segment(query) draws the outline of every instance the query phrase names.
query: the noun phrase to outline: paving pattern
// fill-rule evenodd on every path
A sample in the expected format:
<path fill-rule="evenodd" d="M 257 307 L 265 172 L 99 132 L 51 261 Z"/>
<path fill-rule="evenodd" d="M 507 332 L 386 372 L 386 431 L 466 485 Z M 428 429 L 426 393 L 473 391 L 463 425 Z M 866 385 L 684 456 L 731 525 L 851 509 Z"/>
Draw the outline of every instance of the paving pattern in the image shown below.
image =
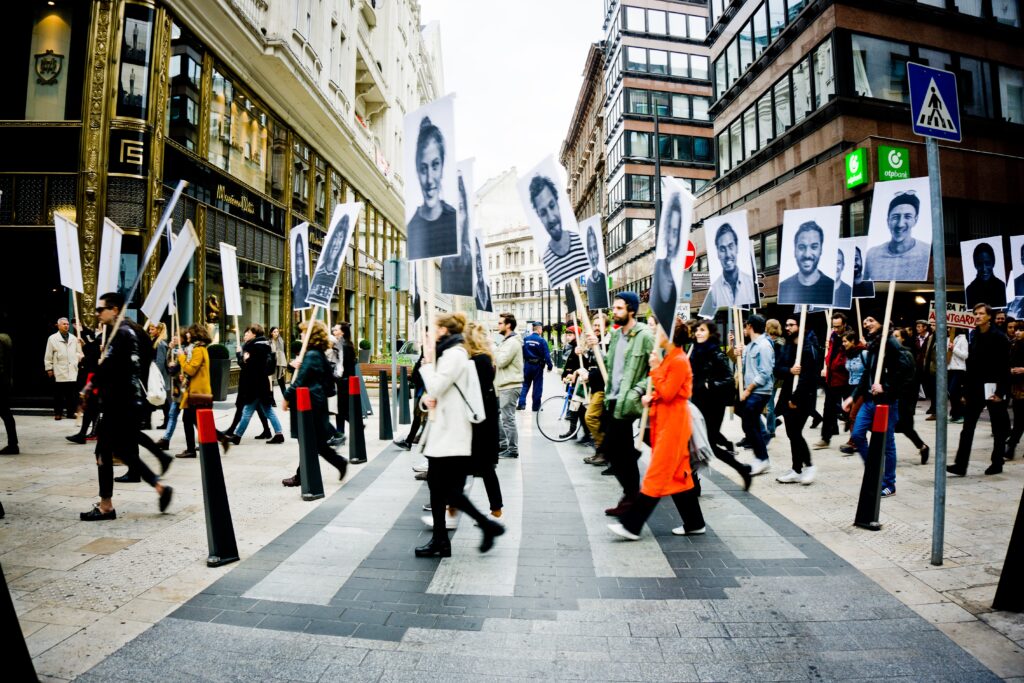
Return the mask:
<path fill-rule="evenodd" d="M 500 462 L 508 531 L 489 554 L 478 554 L 479 532 L 465 515 L 452 537 L 452 559 L 416 559 L 411 550 L 429 539 L 421 507 L 427 500 L 426 486 L 412 478 L 409 468 L 419 457 L 392 447 L 381 452 L 317 509 L 180 608 L 78 679 L 84 681 L 131 680 L 451 680 L 515 679 L 618 680 L 875 680 L 884 679 L 980 681 L 999 679 L 937 629 L 768 506 L 714 472 L 705 477 L 701 501 L 709 528 L 705 536 L 675 537 L 670 531 L 679 521 L 671 503 L 660 504 L 639 542 L 623 542 L 608 531 L 602 510 L 618 498 L 614 479 L 579 461 L 583 451 L 572 444 L 552 444 L 523 423 L 520 460 Z M 481 509 L 488 507 L 482 484 L 470 496 Z"/>

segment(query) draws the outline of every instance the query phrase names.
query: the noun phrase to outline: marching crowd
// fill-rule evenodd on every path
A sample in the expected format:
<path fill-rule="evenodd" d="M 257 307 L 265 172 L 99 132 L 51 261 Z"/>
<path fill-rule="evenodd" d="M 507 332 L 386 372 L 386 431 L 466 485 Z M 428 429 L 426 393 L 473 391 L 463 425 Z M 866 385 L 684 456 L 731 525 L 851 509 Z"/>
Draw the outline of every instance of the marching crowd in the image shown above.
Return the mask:
<path fill-rule="evenodd" d="M 621 537 L 635 540 L 659 498 L 671 495 L 683 521 L 673 534 L 704 534 L 698 468 L 711 455 L 735 469 L 748 489 L 754 477 L 772 469 L 767 446 L 784 425 L 792 458 L 791 466 L 776 477 L 780 483 L 813 484 L 816 474 L 811 451 L 828 449 L 843 431 L 849 435 L 838 451 L 867 458 L 869 433 L 879 406 L 888 407 L 881 496 L 896 494 L 897 433 L 906 436 L 925 465 L 931 452 L 914 428 L 916 404 L 928 400 L 927 421 L 948 406 L 950 422 L 963 425 L 950 475 L 965 476 L 979 415 L 988 409 L 995 441 L 986 474 L 997 474 L 1014 454 L 1024 430 L 1024 325 L 982 303 L 974 307 L 975 329 L 956 331 L 947 342 L 935 338 L 934 326 L 920 319 L 912 329 L 896 327 L 883 339 L 883 314 L 867 310 L 858 330 L 841 310 L 831 313 L 831 330 L 823 346 L 809 328 L 801 341 L 798 315 L 777 322 L 753 313 L 744 322 L 741 339 L 731 333 L 723 340 L 713 320 L 675 320 L 670 336 L 658 325 L 639 321 L 640 299 L 634 292 L 621 292 L 615 296 L 610 322 L 604 313 L 595 314 L 588 332 L 569 327 L 562 358 L 562 382 L 575 387 L 566 439 L 581 431 L 580 444 L 594 448 L 584 461 L 617 478 L 622 497 L 604 512 L 619 521 L 608 526 Z M 116 519 L 112 484 L 144 481 L 155 489 L 161 511 L 168 509 L 174 490 L 161 479 L 174 460 L 166 451 L 180 420 L 187 446 L 176 458 L 196 458 L 196 409 L 212 406 L 210 336 L 204 325 L 193 325 L 168 340 L 163 323 L 144 328 L 120 315 L 125 302 L 118 293 L 108 293 L 96 308 L 100 329 L 91 330 L 60 319 L 46 346 L 43 366 L 52 383 L 55 421 L 82 413 L 81 429 L 65 438 L 78 445 L 95 441 L 100 501 L 79 517 L 87 521 Z M 459 510 L 474 518 L 483 533 L 480 550 L 486 552 L 501 533 L 502 498 L 496 468 L 499 458 L 519 458 L 516 410 L 525 411 L 530 391 L 532 411 L 540 410 L 544 374 L 554 363 L 539 328 L 521 338 L 513 314 L 499 315 L 497 342 L 486 327 L 455 313 L 438 315 L 432 326 L 434 352 L 421 356 L 413 370 L 414 418 L 408 436 L 395 442 L 404 449 L 418 448 L 426 460 L 412 469 L 429 485 L 431 542 L 415 550 L 418 556 L 451 556 L 448 532 Z M 293 361 L 279 330 L 251 323 L 236 354 L 240 370 L 234 420 L 216 435 L 225 452 L 242 439 L 254 414 L 264 426 L 257 438 L 276 445 L 286 441 L 272 388 L 279 387 L 286 412 L 300 386 L 309 388 L 319 455 L 345 476 L 349 461 L 334 450 L 345 441 L 349 378 L 357 373 L 350 327 L 313 321 L 300 326 L 308 338 L 306 353 Z M 13 356 L 10 338 L 0 333 L 0 413 L 8 439 L 2 455 L 20 452 L 10 399 Z M 480 513 L 466 496 L 467 477 L 483 478 L 491 514 Z M 651 461 L 641 478 L 635 426 L 645 412 L 650 417 L 642 439 L 651 446 Z M 735 445 L 720 433 L 725 412 L 730 406 L 740 418 L 745 438 Z M 948 396 L 936 396 L 936 366 L 944 361 L 948 369 Z M 140 445 L 157 457 L 161 474 L 154 473 L 139 456 Z M 154 412 L 163 416 L 159 441 L 147 436 Z M 336 396 L 339 408 L 333 425 L 328 400 Z M 114 463 L 127 464 L 128 472 L 114 479 Z M 740 447 L 753 452 L 749 464 L 738 459 Z M 807 424 L 821 436 L 808 445 Z M 299 471 L 281 484 L 299 486 Z M 817 410 L 819 388 L 825 394 L 820 414 Z M 293 410 L 290 435 L 297 435 Z"/>

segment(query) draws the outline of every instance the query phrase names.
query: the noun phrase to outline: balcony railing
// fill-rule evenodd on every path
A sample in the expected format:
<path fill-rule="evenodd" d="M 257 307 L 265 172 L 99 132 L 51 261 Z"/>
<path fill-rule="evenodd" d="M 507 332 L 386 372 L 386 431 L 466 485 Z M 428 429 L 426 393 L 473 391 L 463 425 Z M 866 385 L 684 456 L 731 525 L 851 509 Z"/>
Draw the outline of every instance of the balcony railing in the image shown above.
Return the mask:
<path fill-rule="evenodd" d="M 230 0 L 231 4 L 239 15 L 254 29 L 261 35 L 266 26 L 266 16 L 269 6 L 267 0 Z"/>

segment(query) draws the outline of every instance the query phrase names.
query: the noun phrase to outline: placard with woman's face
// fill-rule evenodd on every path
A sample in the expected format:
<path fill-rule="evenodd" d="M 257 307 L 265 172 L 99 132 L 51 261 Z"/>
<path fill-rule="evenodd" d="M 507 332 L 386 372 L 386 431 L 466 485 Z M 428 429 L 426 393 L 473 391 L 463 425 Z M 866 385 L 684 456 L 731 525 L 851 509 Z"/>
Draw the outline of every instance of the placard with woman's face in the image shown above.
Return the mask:
<path fill-rule="evenodd" d="M 419 108 L 404 118 L 404 162 L 405 180 L 404 187 L 409 261 L 458 255 L 460 247 L 457 212 L 458 186 L 454 139 L 454 95 L 448 95 Z"/>
<path fill-rule="evenodd" d="M 662 177 L 662 205 L 655 252 L 655 261 L 649 303 L 654 314 L 666 335 L 671 339 L 677 302 L 681 292 L 686 252 L 693 212 L 693 197 L 685 181 L 670 177 Z"/>
<path fill-rule="evenodd" d="M 474 295 L 474 275 L 472 237 L 473 229 L 473 204 L 475 197 L 473 179 L 473 158 L 457 162 L 457 183 L 458 191 L 457 218 L 459 249 L 458 255 L 441 258 L 441 293 L 470 297 Z"/>
<path fill-rule="evenodd" d="M 306 298 L 309 292 L 310 264 L 308 238 L 309 223 L 303 222 L 291 229 L 289 234 L 290 242 L 290 274 L 292 297 L 292 311 L 307 310 L 310 306 Z"/>
<path fill-rule="evenodd" d="M 344 257 L 354 232 L 357 220 L 363 206 L 360 201 L 337 205 L 331 215 L 331 221 L 311 282 L 307 302 L 326 308 L 330 306 L 340 273 Z"/>
<path fill-rule="evenodd" d="M 931 254 L 932 226 L 929 180 L 926 176 L 901 180 L 877 182 L 874 187 L 864 266 L 864 278 L 873 282 L 890 281 L 927 281 Z"/>
<path fill-rule="evenodd" d="M 841 206 L 826 206 L 785 211 L 781 239 L 778 304 L 784 305 L 831 306 L 833 301 L 841 216 Z"/>
<path fill-rule="evenodd" d="M 586 286 L 588 298 L 588 309 L 593 310 L 602 310 L 608 308 L 610 304 L 609 299 L 607 269 L 603 247 L 602 218 L 599 213 L 584 220 L 580 225 L 580 230 L 582 235 L 589 266 L 586 276 Z"/>

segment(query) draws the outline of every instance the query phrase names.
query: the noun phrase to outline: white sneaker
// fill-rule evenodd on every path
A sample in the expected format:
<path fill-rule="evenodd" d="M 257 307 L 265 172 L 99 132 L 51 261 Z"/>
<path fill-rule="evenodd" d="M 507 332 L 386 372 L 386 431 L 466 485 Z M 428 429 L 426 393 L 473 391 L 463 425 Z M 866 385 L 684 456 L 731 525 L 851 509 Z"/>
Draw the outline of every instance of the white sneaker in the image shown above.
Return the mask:
<path fill-rule="evenodd" d="M 459 517 L 457 516 L 446 515 L 446 530 L 452 530 L 457 529 Z M 426 526 L 431 529 L 433 528 L 433 517 L 430 515 L 424 515 L 421 519 Z"/>
<path fill-rule="evenodd" d="M 684 526 L 680 526 L 672 529 L 672 534 L 679 536 L 696 535 L 701 535 L 706 533 L 706 527 L 701 527 L 697 529 L 691 530 L 688 531 Z"/>
<path fill-rule="evenodd" d="M 629 531 L 620 523 L 606 525 L 610 530 L 617 535 L 628 540 L 633 541 L 640 540 L 640 536 Z"/>
<path fill-rule="evenodd" d="M 425 461 L 417 465 L 412 466 L 412 471 L 419 473 L 424 473 L 428 471 L 428 463 L 429 462 Z"/>
<path fill-rule="evenodd" d="M 812 484 L 814 481 L 816 473 L 816 468 L 813 466 L 808 466 L 803 468 L 800 479 L 800 484 L 806 486 Z"/>
<path fill-rule="evenodd" d="M 825 449 L 830 447 L 830 441 L 822 439 L 812 445 L 812 448 L 816 450 Z"/>
<path fill-rule="evenodd" d="M 787 472 L 783 474 L 776 478 L 777 482 L 785 484 L 792 483 L 796 483 L 801 481 L 802 475 L 791 469 Z"/>
<path fill-rule="evenodd" d="M 751 469 L 750 476 L 756 476 L 761 474 L 770 470 L 771 467 L 770 460 L 766 459 L 765 460 L 755 459 L 750 465 Z"/>

